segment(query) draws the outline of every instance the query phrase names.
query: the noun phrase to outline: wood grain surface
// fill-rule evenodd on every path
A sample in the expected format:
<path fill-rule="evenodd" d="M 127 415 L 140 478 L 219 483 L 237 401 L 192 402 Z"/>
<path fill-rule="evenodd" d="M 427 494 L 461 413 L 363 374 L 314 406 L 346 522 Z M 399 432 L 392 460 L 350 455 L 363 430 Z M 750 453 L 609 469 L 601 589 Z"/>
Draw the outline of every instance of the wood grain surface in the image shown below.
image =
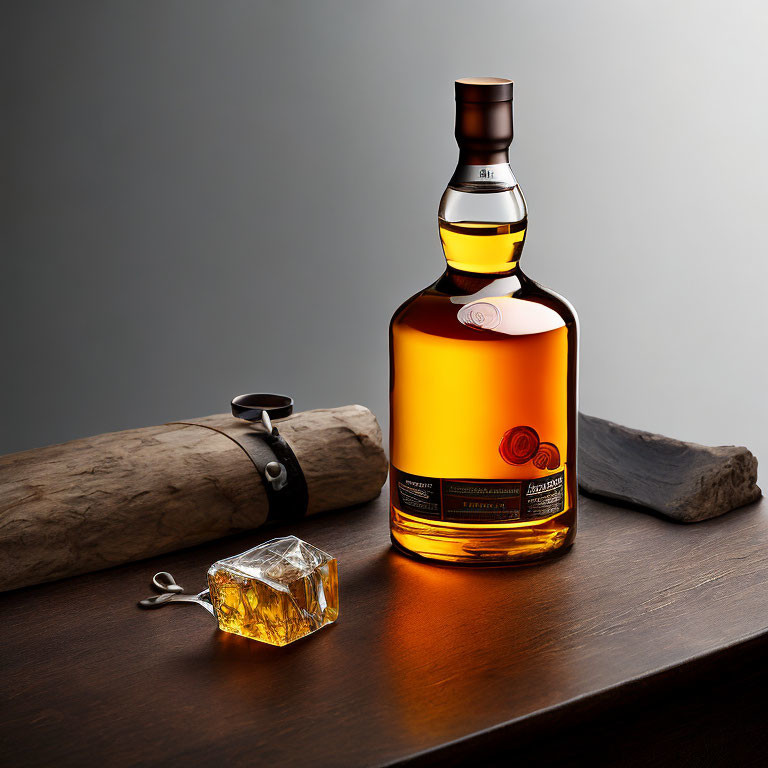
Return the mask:
<path fill-rule="evenodd" d="M 594 765 L 746 765 L 759 750 L 752 720 L 764 721 L 766 707 L 749 704 L 754 687 L 764 690 L 768 615 L 768 504 L 761 502 L 696 526 L 681 526 L 656 517 L 582 498 L 579 535 L 571 553 L 557 561 L 526 568 L 448 568 L 414 562 L 389 549 L 385 495 L 353 513 L 329 513 L 287 529 L 264 529 L 138 563 L 0 595 L 2 669 L 0 723 L 1 765 L 322 766 L 508 764 L 524 758 L 538 765 L 576 764 L 576 755 Z M 279 534 L 292 532 L 339 557 L 342 611 L 337 624 L 282 649 L 220 633 L 209 615 L 193 604 L 142 612 L 135 601 L 148 595 L 152 573 L 167 568 L 188 591 L 204 588 L 207 565 Z"/>

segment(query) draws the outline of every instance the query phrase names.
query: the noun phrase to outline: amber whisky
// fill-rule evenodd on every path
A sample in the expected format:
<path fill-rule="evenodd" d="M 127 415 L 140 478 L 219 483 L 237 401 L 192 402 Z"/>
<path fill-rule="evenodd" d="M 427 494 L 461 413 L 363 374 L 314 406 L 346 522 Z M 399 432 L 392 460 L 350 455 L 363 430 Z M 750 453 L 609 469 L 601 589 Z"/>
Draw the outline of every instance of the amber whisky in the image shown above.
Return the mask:
<path fill-rule="evenodd" d="M 526 203 L 509 165 L 508 151 L 512 138 L 512 81 L 494 78 L 466 78 L 456 82 L 456 133 L 460 160 L 439 205 L 438 228 L 448 268 L 436 282 L 407 301 L 394 314 L 390 328 L 390 367 L 391 535 L 395 547 L 421 558 L 467 564 L 514 564 L 544 559 L 566 552 L 576 531 L 577 316 L 568 301 L 526 277 L 519 266 L 528 223 Z"/>

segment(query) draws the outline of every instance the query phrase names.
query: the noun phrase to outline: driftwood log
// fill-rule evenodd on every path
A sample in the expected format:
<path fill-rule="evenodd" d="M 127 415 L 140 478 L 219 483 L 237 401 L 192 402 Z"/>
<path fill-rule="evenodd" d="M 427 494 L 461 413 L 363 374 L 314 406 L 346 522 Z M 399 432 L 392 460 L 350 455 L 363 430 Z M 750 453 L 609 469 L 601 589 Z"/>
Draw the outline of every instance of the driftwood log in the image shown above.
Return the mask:
<path fill-rule="evenodd" d="M 169 424 L 97 436 L 0 457 L 0 591 L 65 577 L 152 556 L 259 526 L 267 520 L 268 504 L 263 484 L 247 454 L 231 437 L 200 425 Z M 378 423 L 369 409 L 357 405 L 298 413 L 277 422 L 282 436 L 288 441 L 302 466 L 309 492 L 308 514 L 359 504 L 377 496 L 386 478 L 387 466 Z M 230 416 L 221 415 L 192 420 L 219 429 L 238 430 L 238 422 Z"/>
<path fill-rule="evenodd" d="M 708 447 L 630 428 L 595 417 L 579 414 L 579 458 L 578 477 L 580 489 L 590 494 L 652 510 L 678 522 L 687 523 L 700 521 L 715 517 L 756 500 L 762 495 L 757 484 L 757 459 L 747 448 L 732 446 Z"/>

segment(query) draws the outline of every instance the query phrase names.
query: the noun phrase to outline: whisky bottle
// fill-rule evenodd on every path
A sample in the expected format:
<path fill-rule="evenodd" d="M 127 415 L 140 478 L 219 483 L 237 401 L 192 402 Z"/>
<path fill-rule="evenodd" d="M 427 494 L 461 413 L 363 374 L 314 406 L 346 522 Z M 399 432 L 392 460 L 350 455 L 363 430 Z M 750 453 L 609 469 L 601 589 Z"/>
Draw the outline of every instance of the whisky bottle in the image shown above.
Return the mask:
<path fill-rule="evenodd" d="M 456 134 L 460 161 L 439 204 L 438 225 L 447 268 L 437 281 L 404 303 L 393 315 L 390 327 L 390 527 L 393 546 L 415 557 L 466 564 L 515 564 L 545 559 L 568 551 L 576 531 L 577 314 L 566 300 L 527 277 L 519 266 L 527 228 L 527 205 L 510 167 L 508 153 L 513 134 L 511 80 L 492 78 L 467 78 L 456 81 Z"/>

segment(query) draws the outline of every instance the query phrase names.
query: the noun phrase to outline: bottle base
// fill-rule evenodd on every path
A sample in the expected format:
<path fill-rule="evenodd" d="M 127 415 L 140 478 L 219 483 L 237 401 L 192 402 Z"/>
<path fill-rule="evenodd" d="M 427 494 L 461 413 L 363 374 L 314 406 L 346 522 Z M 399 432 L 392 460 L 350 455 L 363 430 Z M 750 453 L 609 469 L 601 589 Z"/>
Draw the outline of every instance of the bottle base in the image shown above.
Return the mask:
<path fill-rule="evenodd" d="M 391 520 L 390 535 L 393 547 L 406 556 L 425 562 L 472 566 L 510 566 L 532 564 L 559 557 L 569 551 L 572 545 L 576 528 L 576 508 L 567 510 L 551 518 L 535 523 L 491 526 L 453 525 L 425 520 L 411 516 L 391 506 Z"/>

